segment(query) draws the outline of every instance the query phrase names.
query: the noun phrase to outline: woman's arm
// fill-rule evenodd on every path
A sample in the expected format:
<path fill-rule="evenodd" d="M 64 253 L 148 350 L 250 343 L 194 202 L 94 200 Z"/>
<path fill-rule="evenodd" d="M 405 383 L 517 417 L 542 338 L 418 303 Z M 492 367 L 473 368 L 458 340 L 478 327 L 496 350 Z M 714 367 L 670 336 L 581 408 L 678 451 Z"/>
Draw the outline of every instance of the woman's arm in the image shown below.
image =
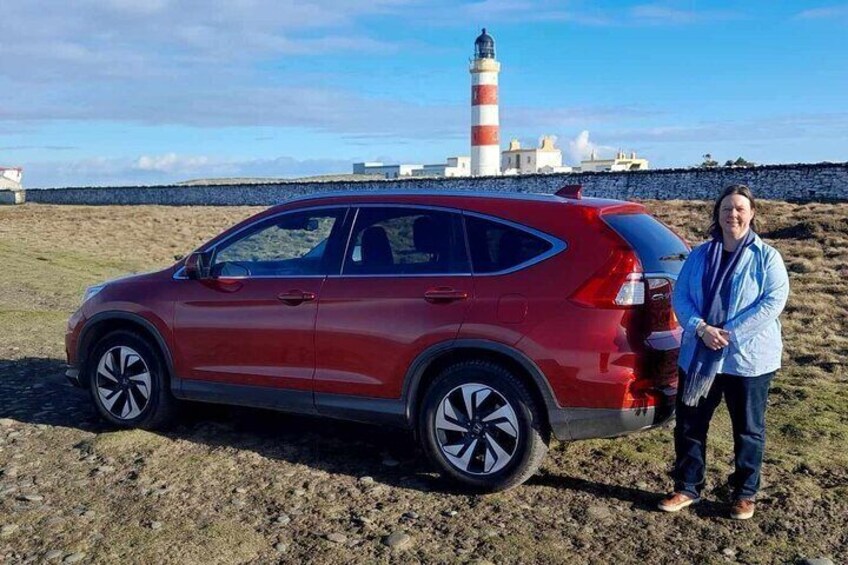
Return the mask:
<path fill-rule="evenodd" d="M 731 340 L 740 346 L 760 332 L 765 325 L 776 320 L 784 308 L 788 298 L 789 290 L 788 274 L 781 256 L 776 250 L 772 250 L 767 259 L 764 284 L 760 298 L 725 324 L 724 328 L 730 335 Z"/>
<path fill-rule="evenodd" d="M 672 301 L 672 305 L 678 320 L 686 332 L 694 332 L 703 319 L 700 307 L 691 299 L 691 284 L 700 284 L 700 281 L 695 281 L 691 280 L 695 269 L 695 263 L 699 256 L 699 248 L 695 248 L 684 263 L 673 289 Z"/>

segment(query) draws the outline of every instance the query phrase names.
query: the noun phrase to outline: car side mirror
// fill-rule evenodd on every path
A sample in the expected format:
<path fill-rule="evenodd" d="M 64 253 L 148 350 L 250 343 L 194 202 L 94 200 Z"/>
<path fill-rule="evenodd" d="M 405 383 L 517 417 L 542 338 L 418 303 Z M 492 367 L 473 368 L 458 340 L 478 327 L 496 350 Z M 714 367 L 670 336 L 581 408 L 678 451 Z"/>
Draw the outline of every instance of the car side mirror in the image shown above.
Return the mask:
<path fill-rule="evenodd" d="M 201 252 L 194 252 L 189 254 L 184 263 L 184 271 L 187 278 L 195 280 L 204 279 L 209 277 L 209 254 Z"/>

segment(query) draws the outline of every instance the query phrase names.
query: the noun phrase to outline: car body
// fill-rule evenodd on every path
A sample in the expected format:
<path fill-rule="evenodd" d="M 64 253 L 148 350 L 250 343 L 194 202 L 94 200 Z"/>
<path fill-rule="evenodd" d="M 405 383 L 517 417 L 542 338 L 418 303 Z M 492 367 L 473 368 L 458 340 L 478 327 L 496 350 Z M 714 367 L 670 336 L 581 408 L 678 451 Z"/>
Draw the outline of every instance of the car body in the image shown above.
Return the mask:
<path fill-rule="evenodd" d="M 236 404 L 415 429 L 441 470 L 470 486 L 490 490 L 511 487 L 533 473 L 550 434 L 563 441 L 614 436 L 659 425 L 673 416 L 680 328 L 671 310 L 671 288 L 688 250 L 686 243 L 637 203 L 588 198 L 572 187 L 554 195 L 431 192 L 421 193 L 360 192 L 316 195 L 285 202 L 233 226 L 170 268 L 93 287 L 69 321 L 66 339 L 70 381 L 90 389 L 100 412 L 116 425 L 155 427 L 169 417 L 176 399 Z M 456 385 L 435 399 L 432 391 L 447 381 Z M 482 404 L 497 415 L 473 416 Z M 144 360 L 122 375 L 123 367 Z M 490 440 L 500 433 L 503 446 Z"/>

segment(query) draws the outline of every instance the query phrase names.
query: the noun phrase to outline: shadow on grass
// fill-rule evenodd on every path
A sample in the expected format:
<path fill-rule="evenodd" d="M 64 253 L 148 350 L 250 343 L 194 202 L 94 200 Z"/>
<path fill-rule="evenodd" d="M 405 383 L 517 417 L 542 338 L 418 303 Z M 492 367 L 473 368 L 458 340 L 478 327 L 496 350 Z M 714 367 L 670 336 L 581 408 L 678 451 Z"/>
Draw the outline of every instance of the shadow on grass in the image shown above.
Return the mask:
<path fill-rule="evenodd" d="M 657 507 L 658 502 L 669 493 L 663 492 L 650 491 L 632 487 L 603 483 L 577 478 L 548 473 L 538 475 L 529 480 L 527 484 L 532 484 L 588 494 L 599 499 L 612 499 L 632 504 L 632 509 L 650 512 L 662 513 Z M 704 498 L 687 512 L 695 512 L 700 518 L 726 518 L 729 510 L 729 503 Z"/>
<path fill-rule="evenodd" d="M 462 492 L 432 473 L 411 432 L 403 430 L 257 409 L 188 402 L 182 402 L 178 419 L 170 429 L 156 433 L 171 439 L 182 439 L 212 447 L 230 447 L 254 451 L 265 457 L 304 465 L 330 473 L 373 477 L 376 482 L 397 487 L 457 494 Z M 68 383 L 64 376 L 66 365 L 58 359 L 38 358 L 26 358 L 17 360 L 0 360 L 0 418 L 9 418 L 30 424 L 67 427 L 97 434 L 117 431 L 97 414 L 88 390 L 75 387 Z"/>
<path fill-rule="evenodd" d="M 249 408 L 189 402 L 182 402 L 176 423 L 170 428 L 157 434 L 172 439 L 181 439 L 213 447 L 229 447 L 254 451 L 267 458 L 304 465 L 330 473 L 355 477 L 370 476 L 377 482 L 396 487 L 455 494 L 472 494 L 433 474 L 411 432 L 399 429 Z M 58 359 L 40 358 L 26 358 L 18 360 L 0 360 L 0 418 L 8 418 L 32 424 L 74 428 L 97 435 L 118 430 L 99 417 L 87 390 L 71 386 L 64 377 L 66 365 Z M 634 508 L 654 512 L 661 494 L 631 487 L 606 484 L 572 477 L 541 473 L 530 479 L 528 484 L 582 492 L 601 499 L 616 499 L 632 503 Z M 705 500 L 696 511 L 703 516 L 715 516 L 726 511 Z"/>

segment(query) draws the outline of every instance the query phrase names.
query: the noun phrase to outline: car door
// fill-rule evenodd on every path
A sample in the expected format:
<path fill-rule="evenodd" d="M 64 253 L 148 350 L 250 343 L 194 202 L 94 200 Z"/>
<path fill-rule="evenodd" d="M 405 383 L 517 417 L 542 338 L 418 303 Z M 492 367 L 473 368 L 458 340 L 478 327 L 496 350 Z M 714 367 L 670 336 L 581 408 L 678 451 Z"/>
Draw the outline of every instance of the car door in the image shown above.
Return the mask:
<path fill-rule="evenodd" d="M 454 339 L 472 302 L 473 284 L 465 245 L 460 213 L 416 206 L 362 206 L 357 212 L 339 276 L 328 276 L 322 291 L 316 328 L 316 353 L 317 363 L 315 381 L 316 404 L 321 412 L 322 393 L 389 399 L 400 398 L 404 374 L 415 356 L 432 344 Z"/>
<path fill-rule="evenodd" d="M 315 363 L 314 332 L 317 305 L 328 269 L 338 273 L 338 253 L 333 260 L 334 242 L 339 239 L 347 210 L 344 206 L 287 212 L 259 221 L 218 244 L 211 254 L 209 276 L 200 280 L 184 280 L 175 305 L 176 368 L 185 388 L 194 385 L 194 390 L 214 390 L 217 385 L 236 385 L 305 391 L 302 402 L 312 405 L 311 392 Z M 227 394 L 227 388 L 217 387 Z"/>

